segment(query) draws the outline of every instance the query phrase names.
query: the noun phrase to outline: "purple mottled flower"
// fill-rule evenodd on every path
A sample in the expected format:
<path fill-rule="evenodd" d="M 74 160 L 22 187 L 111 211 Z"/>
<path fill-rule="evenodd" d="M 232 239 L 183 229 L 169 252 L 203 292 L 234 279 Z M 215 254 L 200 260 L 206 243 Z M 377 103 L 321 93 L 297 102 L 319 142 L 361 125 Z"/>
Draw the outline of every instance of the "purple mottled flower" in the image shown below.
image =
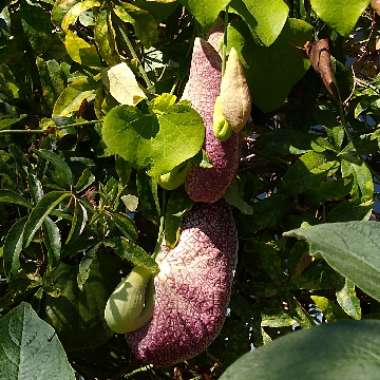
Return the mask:
<path fill-rule="evenodd" d="M 185 186 L 187 192 L 190 198 L 195 202 L 213 203 L 222 198 L 226 190 L 235 177 L 239 165 L 240 147 L 240 140 L 238 134 L 234 134 L 227 140 L 223 142 L 219 141 L 215 136 L 213 130 L 213 116 L 215 103 L 216 99 L 220 93 L 220 89 L 222 76 L 221 71 L 221 57 L 215 48 L 218 44 L 217 39 L 224 35 L 218 33 L 209 37 L 210 43 L 199 38 L 195 38 L 189 79 L 184 92 L 182 99 L 190 100 L 194 109 L 201 115 L 206 128 L 206 135 L 204 147 L 213 166 L 212 168 L 207 168 L 195 167 L 190 170 L 187 176 Z"/>
<path fill-rule="evenodd" d="M 238 241 L 236 228 L 232 214 L 228 206 L 223 201 L 213 204 L 198 204 L 193 207 L 184 218 L 181 235 L 178 245 L 173 249 L 163 248 L 157 258 L 161 270 L 154 280 L 155 292 L 155 306 L 152 319 L 148 324 L 136 331 L 127 334 L 127 340 L 136 358 L 142 362 L 160 365 L 170 365 L 193 357 L 203 351 L 216 337 L 219 333 L 225 320 L 227 307 L 229 302 L 233 275 L 237 260 Z"/>

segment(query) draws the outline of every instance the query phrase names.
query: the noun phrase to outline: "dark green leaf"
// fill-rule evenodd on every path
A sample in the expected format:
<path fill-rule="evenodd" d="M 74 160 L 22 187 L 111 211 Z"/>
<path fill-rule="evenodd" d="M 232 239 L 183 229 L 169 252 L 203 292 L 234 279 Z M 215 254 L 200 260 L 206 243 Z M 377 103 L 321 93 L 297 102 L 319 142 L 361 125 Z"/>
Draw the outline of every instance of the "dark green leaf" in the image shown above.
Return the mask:
<path fill-rule="evenodd" d="M 37 57 L 36 63 L 39 71 L 41 84 L 42 88 L 42 100 L 45 106 L 46 112 L 50 114 L 58 97 L 65 88 L 65 78 L 60 65 L 56 60 L 46 60 L 46 61 L 39 57 Z"/>
<path fill-rule="evenodd" d="M 22 196 L 15 192 L 10 190 L 0 190 L 0 203 L 8 203 L 30 208 L 31 206 L 29 202 L 22 197 Z"/>
<path fill-rule="evenodd" d="M 52 191 L 44 196 L 37 204 L 33 209 L 25 225 L 24 232 L 24 244 L 26 248 L 32 241 L 35 234 L 49 214 L 65 199 L 71 196 L 71 192 Z"/>
<path fill-rule="evenodd" d="M 88 215 L 87 210 L 83 205 L 78 199 L 75 199 L 75 204 L 73 218 L 72 218 L 70 230 L 66 239 L 65 244 L 68 244 L 72 238 L 78 238 L 83 232 L 88 220 Z"/>
<path fill-rule="evenodd" d="M 115 247 L 115 251 L 121 258 L 129 261 L 136 266 L 141 266 L 149 270 L 154 274 L 158 273 L 159 269 L 158 265 L 152 256 L 151 256 L 141 247 L 134 243 L 123 238 L 121 238 L 117 243 Z"/>
<path fill-rule="evenodd" d="M 0 334 L 1 338 L 0 343 L 0 378 L 10 380 L 26 379 L 31 380 L 45 379 L 54 380 L 75 380 L 74 371 L 69 363 L 65 352 L 53 328 L 43 320 L 41 320 L 29 304 L 23 302 L 17 307 L 12 310 L 0 320 Z"/>
<path fill-rule="evenodd" d="M 29 173 L 28 178 L 28 182 L 31 193 L 32 196 L 35 203 L 37 202 L 43 197 L 44 193 L 43 188 L 41 182 L 36 175 L 32 174 Z"/>
<path fill-rule="evenodd" d="M 183 190 L 179 191 L 171 192 L 167 203 L 165 217 L 165 226 L 164 230 L 165 236 L 165 244 L 171 247 L 175 246 L 180 236 L 180 228 L 183 217 L 187 210 L 191 209 L 192 203 L 186 194 Z"/>
<path fill-rule="evenodd" d="M 120 213 L 113 213 L 112 215 L 112 219 L 116 226 L 122 234 L 126 237 L 130 239 L 135 240 L 138 238 L 138 233 L 134 224 L 132 220 L 126 214 Z"/>
<path fill-rule="evenodd" d="M 48 217 L 46 217 L 43 223 L 44 240 L 44 244 L 46 248 L 48 256 L 48 262 L 50 266 L 56 266 L 59 261 L 61 249 L 61 239 L 60 232 L 56 224 Z"/>
<path fill-rule="evenodd" d="M 92 173 L 87 167 L 82 173 L 77 182 L 75 185 L 75 189 L 78 193 L 83 191 L 93 184 L 95 180 L 95 176 Z"/>
<path fill-rule="evenodd" d="M 362 380 L 377 380 L 380 369 L 380 321 L 342 321 L 337 323 L 300 331 L 290 334 L 252 352 L 246 354 L 229 367 L 219 379 L 224 380 L 239 380 L 244 379 L 267 380 L 281 380 L 285 379 L 300 380 L 339 380 L 343 379 Z"/>
<path fill-rule="evenodd" d="M 303 47 L 306 41 L 311 40 L 313 30 L 312 26 L 303 20 L 289 18 L 278 38 L 270 47 L 264 47 L 260 46 L 252 40 L 251 34 L 244 22 L 232 21 L 228 31 L 228 47 L 234 47 L 238 51 L 242 58 L 242 62 L 245 66 L 247 78 L 254 104 L 266 112 L 272 111 L 281 105 L 296 82 L 302 78 L 310 66 L 309 60 L 305 58 L 303 51 Z"/>
<path fill-rule="evenodd" d="M 153 180 L 147 175 L 143 172 L 139 171 L 136 175 L 136 184 L 139 202 L 138 207 L 138 211 L 140 211 L 144 216 L 146 218 L 154 223 L 157 223 L 157 219 L 158 215 L 157 211 L 156 202 L 152 193 L 152 184 Z"/>
<path fill-rule="evenodd" d="M 37 54 L 41 54 L 52 48 L 53 43 L 59 45 L 60 42 L 52 32 L 52 26 L 49 13 L 44 11 L 43 8 L 37 5 L 34 6 L 24 1 L 21 4 L 21 14 L 22 20 L 21 20 L 23 29 L 32 47 L 36 52 Z"/>
<path fill-rule="evenodd" d="M 239 181 L 236 180 L 230 185 L 225 194 L 225 198 L 228 203 L 233 206 L 237 208 L 242 214 L 251 215 L 253 214 L 253 209 L 244 199 L 242 192 L 241 186 L 239 186 Z"/>
<path fill-rule="evenodd" d="M 55 180 L 59 186 L 64 187 L 71 187 L 73 180 L 72 172 L 69 166 L 63 158 L 59 155 L 48 150 L 41 149 L 37 151 L 38 155 L 49 162 L 54 166 L 54 170 L 53 175 Z"/>
<path fill-rule="evenodd" d="M 77 280 L 78 288 L 83 291 L 83 288 L 90 276 L 93 264 L 97 265 L 97 258 L 96 253 L 99 248 L 100 244 L 97 244 L 94 248 L 90 249 L 86 254 L 81 260 L 78 269 Z"/>
<path fill-rule="evenodd" d="M 331 156 L 325 153 L 318 153 L 313 151 L 306 153 L 289 168 L 284 177 L 283 186 L 285 190 L 291 194 L 298 194 L 304 192 L 305 190 L 312 189 L 320 185 L 321 181 L 327 177 L 330 173 L 333 174 L 339 167 L 339 163 L 334 156 Z"/>
<path fill-rule="evenodd" d="M 124 2 L 119 5 L 114 6 L 114 11 L 119 18 L 124 22 L 129 23 L 133 26 L 137 37 L 142 43 L 145 47 L 149 47 L 157 42 L 158 36 L 158 26 L 156 21 L 152 15 L 146 10 L 136 5 L 131 3 Z"/>
<path fill-rule="evenodd" d="M 12 280 L 15 276 L 20 266 L 19 256 L 22 250 L 23 242 L 23 231 L 26 220 L 26 218 L 22 218 L 15 223 L 10 229 L 6 235 L 3 250 L 3 261 L 4 271 L 6 276 L 8 280 Z"/>
<path fill-rule="evenodd" d="M 329 223 L 313 226 L 306 228 L 301 228 L 284 233 L 284 236 L 297 238 L 306 240 L 309 244 L 310 255 L 321 255 L 329 265 L 343 276 L 347 278 L 375 299 L 380 300 L 380 257 L 378 253 L 380 248 L 380 224 L 375 222 L 348 222 L 346 223 Z"/>

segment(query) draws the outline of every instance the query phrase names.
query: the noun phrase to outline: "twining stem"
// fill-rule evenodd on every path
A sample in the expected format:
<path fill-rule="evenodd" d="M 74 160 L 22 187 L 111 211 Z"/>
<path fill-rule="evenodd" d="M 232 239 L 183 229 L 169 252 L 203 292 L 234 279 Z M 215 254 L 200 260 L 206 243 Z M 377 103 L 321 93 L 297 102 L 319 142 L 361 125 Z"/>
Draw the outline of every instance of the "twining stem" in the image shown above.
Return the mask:
<path fill-rule="evenodd" d="M 150 91 L 153 89 L 153 85 L 148 76 L 143 66 L 141 61 L 138 56 L 123 26 L 119 23 L 117 23 L 118 28 L 120 33 L 132 56 L 136 61 L 138 64 L 138 68 L 141 75 L 143 79 L 144 80 L 148 90 Z"/>

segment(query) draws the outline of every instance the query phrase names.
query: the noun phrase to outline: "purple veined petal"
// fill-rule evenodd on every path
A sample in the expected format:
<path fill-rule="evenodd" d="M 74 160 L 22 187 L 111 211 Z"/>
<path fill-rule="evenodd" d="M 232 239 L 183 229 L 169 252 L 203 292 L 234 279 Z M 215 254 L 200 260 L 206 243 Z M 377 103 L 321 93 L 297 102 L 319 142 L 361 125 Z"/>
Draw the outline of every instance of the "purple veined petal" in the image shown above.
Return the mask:
<path fill-rule="evenodd" d="M 219 333 L 224 323 L 229 302 L 234 270 L 236 266 L 238 245 L 237 231 L 231 211 L 223 201 L 213 204 L 197 204 L 188 213 L 183 220 L 181 237 L 177 246 L 171 250 L 164 248 L 157 258 L 160 268 L 160 272 L 155 279 L 155 306 L 152 320 L 142 328 L 127 335 L 127 340 L 135 357 L 141 362 L 159 365 L 170 365 L 193 357 L 206 349 Z"/>
<path fill-rule="evenodd" d="M 215 136 L 212 128 L 213 120 L 213 113 L 216 99 L 220 92 L 221 80 L 222 79 L 221 68 L 222 62 L 219 54 L 210 43 L 199 38 L 195 38 L 189 79 L 185 89 L 182 99 L 190 100 L 194 109 L 202 116 L 206 129 L 206 135 L 204 147 L 213 166 L 212 168 L 205 168 L 195 167 L 191 169 L 187 176 L 185 187 L 190 198 L 195 202 L 213 203 L 222 198 L 226 190 L 235 177 L 239 165 L 240 147 L 240 139 L 238 134 L 233 134 L 227 141 L 221 142 Z M 214 46 L 217 40 L 211 35 Z M 222 34 L 218 32 L 219 38 L 222 38 Z"/>

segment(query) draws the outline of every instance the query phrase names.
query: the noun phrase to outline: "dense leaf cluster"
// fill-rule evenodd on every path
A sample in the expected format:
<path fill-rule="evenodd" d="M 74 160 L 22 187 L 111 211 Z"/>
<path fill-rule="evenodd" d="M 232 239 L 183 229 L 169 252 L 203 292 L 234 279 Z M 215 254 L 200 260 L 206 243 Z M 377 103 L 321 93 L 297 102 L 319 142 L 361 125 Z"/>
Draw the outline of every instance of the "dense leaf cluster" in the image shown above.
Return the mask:
<path fill-rule="evenodd" d="M 295 355 L 305 355 L 309 379 L 376 378 L 380 364 L 378 359 L 379 321 L 339 322 L 326 328 L 313 326 L 343 319 L 378 319 L 380 314 L 380 279 L 378 203 L 380 172 L 380 134 L 379 17 L 367 0 L 130 0 L 0 0 L 0 316 L 0 378 L 15 379 L 27 370 L 30 379 L 74 379 L 74 370 L 86 379 L 156 378 L 162 379 L 218 378 L 234 361 L 254 348 L 266 346 L 234 363 L 221 378 L 238 379 L 257 370 L 257 379 L 278 378 L 285 371 L 292 379 L 303 378 L 305 369 L 290 365 Z M 236 273 L 229 314 L 219 337 L 206 351 L 190 361 L 168 368 L 142 366 L 133 359 L 122 335 L 112 335 L 103 319 L 104 304 L 117 283 L 135 264 L 157 273 L 158 267 L 151 255 L 156 252 L 163 238 L 172 248 L 177 243 L 182 216 L 192 205 L 182 187 L 168 192 L 159 185 L 160 176 L 187 165 L 206 168 L 212 166 L 202 148 L 204 137 L 203 121 L 188 101 L 179 101 L 187 80 L 194 37 L 206 37 L 215 23 L 224 29 L 223 64 L 231 47 L 237 51 L 245 72 L 253 102 L 251 119 L 242 133 L 242 152 L 238 174 L 224 198 L 232 206 L 240 238 L 239 264 Z M 342 368 L 352 364 L 350 372 L 333 372 L 335 355 L 342 359 Z M 329 43 L 319 50 L 317 41 L 324 39 Z M 360 358 L 356 368 L 350 355 Z M 326 364 L 312 367 L 312 359 Z M 329 349 L 324 356 L 316 347 Z M 33 345 L 25 342 L 36 335 Z M 373 337 L 374 344 L 362 345 Z"/>

